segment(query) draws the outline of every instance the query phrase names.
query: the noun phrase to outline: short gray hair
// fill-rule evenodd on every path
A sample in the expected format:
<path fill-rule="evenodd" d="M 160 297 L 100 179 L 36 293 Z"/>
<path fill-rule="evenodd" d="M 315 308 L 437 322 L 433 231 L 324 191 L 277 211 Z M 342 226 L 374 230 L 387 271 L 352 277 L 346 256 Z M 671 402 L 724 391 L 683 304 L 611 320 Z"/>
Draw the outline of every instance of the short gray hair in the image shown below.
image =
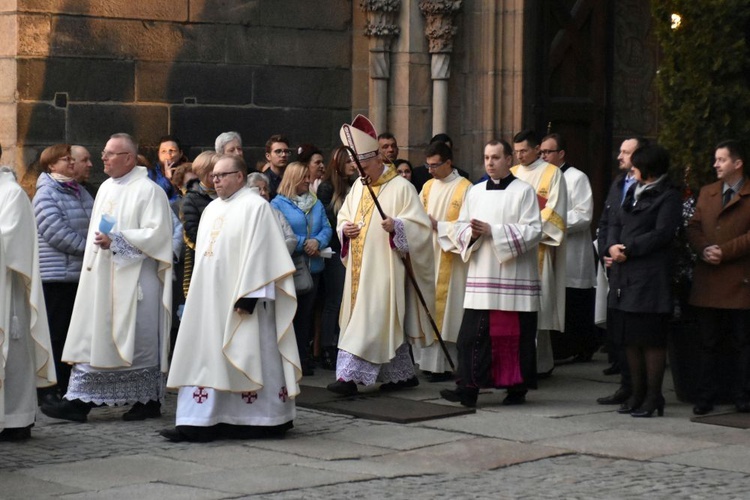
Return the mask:
<path fill-rule="evenodd" d="M 224 154 L 224 149 L 227 144 L 233 140 L 237 140 L 241 147 L 242 141 L 241 137 L 239 133 L 234 131 L 230 131 L 222 133 L 216 138 L 215 143 L 215 149 L 216 153 L 220 154 Z"/>
<path fill-rule="evenodd" d="M 132 136 L 126 133 L 117 133 L 110 136 L 110 139 L 122 139 L 126 141 L 131 149 L 131 154 L 138 155 L 138 145 Z"/>
<path fill-rule="evenodd" d="M 260 172 L 253 172 L 248 175 L 247 182 L 248 187 L 253 187 L 257 186 L 258 182 L 264 182 L 268 188 L 270 186 L 270 182 L 268 176 Z"/>

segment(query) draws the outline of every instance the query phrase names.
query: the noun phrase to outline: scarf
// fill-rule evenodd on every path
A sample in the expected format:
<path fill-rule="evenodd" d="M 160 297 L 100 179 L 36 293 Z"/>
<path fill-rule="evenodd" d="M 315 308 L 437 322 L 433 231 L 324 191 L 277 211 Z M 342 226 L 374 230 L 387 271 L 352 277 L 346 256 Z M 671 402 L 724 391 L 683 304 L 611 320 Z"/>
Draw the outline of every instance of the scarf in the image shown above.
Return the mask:
<path fill-rule="evenodd" d="M 293 196 L 290 200 L 296 206 L 306 214 L 309 212 L 317 201 L 317 198 L 312 193 L 308 191 L 300 195 Z"/>

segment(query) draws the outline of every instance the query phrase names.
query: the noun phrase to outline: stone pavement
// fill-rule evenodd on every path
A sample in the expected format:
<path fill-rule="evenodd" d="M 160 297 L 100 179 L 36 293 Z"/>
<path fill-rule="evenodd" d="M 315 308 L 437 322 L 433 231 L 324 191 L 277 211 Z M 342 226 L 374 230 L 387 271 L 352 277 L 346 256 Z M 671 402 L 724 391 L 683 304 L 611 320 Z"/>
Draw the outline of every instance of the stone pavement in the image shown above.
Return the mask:
<path fill-rule="evenodd" d="M 370 421 L 299 408 L 294 428 L 284 440 L 220 441 L 205 444 L 171 443 L 158 436 L 157 430 L 173 424 L 175 396 L 168 396 L 163 418 L 131 423 L 119 420 L 124 408 L 94 409 L 87 424 L 67 423 L 40 415 L 31 440 L 22 444 L 0 443 L 0 499 L 181 498 L 209 499 L 266 498 L 292 499 L 375 498 L 475 498 L 479 499 L 554 498 L 750 498 L 750 430 L 690 423 L 691 405 L 677 402 L 667 377 L 665 418 L 637 419 L 612 412 L 613 408 L 596 405 L 593 400 L 616 389 L 616 378 L 600 375 L 605 361 L 599 357 L 593 363 L 561 366 L 530 395 L 526 406 L 500 407 L 501 391 L 482 392 L 476 414 L 405 425 Z M 451 383 L 431 384 L 424 381 L 418 388 L 401 393 L 401 397 L 440 403 L 438 391 Z M 322 386 L 332 380 L 332 372 L 321 371 L 304 383 Z"/>

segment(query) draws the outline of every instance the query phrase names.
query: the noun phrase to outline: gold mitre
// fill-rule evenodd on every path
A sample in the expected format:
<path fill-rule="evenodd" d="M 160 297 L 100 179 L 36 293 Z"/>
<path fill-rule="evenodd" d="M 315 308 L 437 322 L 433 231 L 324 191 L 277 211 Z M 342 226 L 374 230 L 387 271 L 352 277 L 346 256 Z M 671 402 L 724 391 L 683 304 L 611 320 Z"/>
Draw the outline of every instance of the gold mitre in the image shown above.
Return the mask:
<path fill-rule="evenodd" d="M 340 132 L 340 138 L 343 144 L 353 149 L 359 160 L 363 161 L 375 157 L 379 154 L 379 147 L 377 137 L 377 133 L 373 125 L 369 119 L 362 115 L 357 115 L 351 125 L 347 124 L 342 125 Z"/>

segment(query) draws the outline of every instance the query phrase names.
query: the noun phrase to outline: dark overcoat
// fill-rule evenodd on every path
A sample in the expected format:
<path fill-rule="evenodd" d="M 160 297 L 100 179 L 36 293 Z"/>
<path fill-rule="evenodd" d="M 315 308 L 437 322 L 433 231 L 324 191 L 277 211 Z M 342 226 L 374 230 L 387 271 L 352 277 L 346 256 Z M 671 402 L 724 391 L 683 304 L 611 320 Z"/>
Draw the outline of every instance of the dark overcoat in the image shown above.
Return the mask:
<path fill-rule="evenodd" d="M 674 239 L 681 223 L 682 211 L 681 195 L 665 178 L 641 194 L 640 199 L 636 201 L 634 195 L 636 184 L 632 185 L 627 193 L 621 209 L 614 211 L 614 216 L 610 223 L 607 240 L 607 249 L 616 244 L 625 244 L 626 261 L 622 263 L 613 263 L 610 274 L 608 306 L 625 312 L 642 313 L 671 313 L 673 309 L 672 292 L 672 280 Z"/>

